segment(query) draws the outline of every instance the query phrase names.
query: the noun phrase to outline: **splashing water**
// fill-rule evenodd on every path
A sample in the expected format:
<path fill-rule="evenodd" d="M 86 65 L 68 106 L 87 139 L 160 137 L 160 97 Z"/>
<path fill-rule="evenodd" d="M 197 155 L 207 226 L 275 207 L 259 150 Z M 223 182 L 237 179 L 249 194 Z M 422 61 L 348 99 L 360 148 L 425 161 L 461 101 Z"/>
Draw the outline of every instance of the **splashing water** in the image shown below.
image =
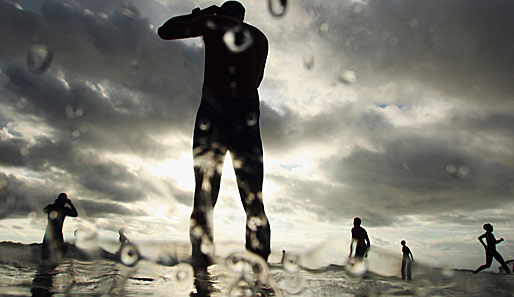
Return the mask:
<path fill-rule="evenodd" d="M 281 17 L 285 15 L 287 8 L 288 1 L 286 0 L 268 0 L 268 7 L 271 14 L 275 17 Z"/>
<path fill-rule="evenodd" d="M 251 34 L 249 31 L 241 26 L 236 26 L 229 29 L 225 32 L 223 36 L 223 40 L 226 46 L 231 52 L 235 53 L 239 53 L 244 51 L 252 45 L 253 41 Z"/>
<path fill-rule="evenodd" d="M 36 74 L 41 74 L 47 71 L 51 64 L 53 58 L 53 54 L 49 47 L 43 44 L 34 44 L 28 50 L 26 62 L 28 67 L 30 71 Z"/>

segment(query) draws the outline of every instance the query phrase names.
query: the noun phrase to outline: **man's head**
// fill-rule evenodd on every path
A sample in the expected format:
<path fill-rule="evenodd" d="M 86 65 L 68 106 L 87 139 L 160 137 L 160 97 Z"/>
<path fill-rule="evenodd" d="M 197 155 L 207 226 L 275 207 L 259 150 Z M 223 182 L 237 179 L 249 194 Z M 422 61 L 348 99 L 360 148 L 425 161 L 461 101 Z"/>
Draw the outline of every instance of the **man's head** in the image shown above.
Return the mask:
<path fill-rule="evenodd" d="M 66 193 L 60 193 L 58 196 L 57 200 L 56 198 L 56 203 L 64 205 L 67 201 L 68 199 Z"/>
<path fill-rule="evenodd" d="M 405 246 L 406 245 L 406 241 L 404 240 L 402 240 L 401 243 L 402 246 Z"/>
<path fill-rule="evenodd" d="M 361 219 L 359 217 L 355 217 L 353 223 L 355 227 L 357 227 L 361 225 Z"/>
<path fill-rule="evenodd" d="M 493 230 L 493 226 L 491 224 L 487 223 L 483 225 L 483 229 L 487 231 L 492 232 Z"/>
<path fill-rule="evenodd" d="M 245 13 L 245 9 L 243 5 L 240 2 L 231 0 L 232 1 L 228 1 L 224 2 L 220 8 L 220 15 L 224 15 L 232 17 L 238 19 L 242 21 L 244 20 Z"/>

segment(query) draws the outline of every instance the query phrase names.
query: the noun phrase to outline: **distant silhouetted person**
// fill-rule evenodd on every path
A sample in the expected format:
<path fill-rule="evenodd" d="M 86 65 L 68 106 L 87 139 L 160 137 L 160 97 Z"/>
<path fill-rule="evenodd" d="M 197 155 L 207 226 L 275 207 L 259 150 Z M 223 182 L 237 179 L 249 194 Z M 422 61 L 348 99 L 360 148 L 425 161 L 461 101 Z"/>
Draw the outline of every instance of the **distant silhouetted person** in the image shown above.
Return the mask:
<path fill-rule="evenodd" d="M 270 253 L 270 226 L 264 208 L 262 193 L 263 175 L 263 154 L 259 123 L 260 114 L 258 88 L 263 78 L 268 51 L 268 41 L 264 34 L 257 28 L 243 22 L 245 10 L 241 3 L 234 1 L 226 1 L 220 8 L 214 5 L 204 9 L 194 8 L 191 14 L 173 17 L 164 23 L 158 30 L 158 34 L 162 39 L 171 40 L 194 37 L 202 37 L 205 45 L 205 64 L 202 97 L 195 121 L 193 147 L 195 182 L 194 204 L 190 224 L 190 239 L 192 244 L 193 258 L 208 262 L 213 240 L 212 213 L 217 200 L 220 187 L 221 175 L 226 152 L 230 152 L 237 180 L 237 184 L 246 216 L 246 248 L 267 260 Z"/>
<path fill-rule="evenodd" d="M 54 203 L 46 206 L 43 210 L 47 215 L 47 220 L 48 222 L 43 241 L 42 252 L 42 260 L 51 260 L 55 261 L 63 258 L 67 249 L 64 243 L 62 230 L 64 221 L 66 216 L 77 217 L 78 215 L 77 211 L 65 193 L 60 193 Z M 64 206 L 68 203 L 69 207 Z"/>
<path fill-rule="evenodd" d="M 405 280 L 406 278 L 411 281 L 412 277 L 411 267 L 413 260 L 414 262 L 413 256 L 410 250 L 406 245 L 406 241 L 402 239 L 401 243 L 402 247 L 402 253 L 403 255 L 402 260 L 401 271 L 402 279 Z"/>
<path fill-rule="evenodd" d="M 282 255 L 281 262 L 279 263 L 283 264 L 285 259 L 286 253 L 286 251 L 284 250 L 282 250 Z"/>
<path fill-rule="evenodd" d="M 352 239 L 350 247 L 350 258 L 353 251 L 353 247 L 355 244 L 355 258 L 360 258 L 367 257 L 367 253 L 370 247 L 370 242 L 366 230 L 360 226 L 361 224 L 361 220 L 359 217 L 355 217 L 353 222 L 354 226 L 351 230 L 352 235 Z"/>
<path fill-rule="evenodd" d="M 503 269 L 506 273 L 510 273 L 510 270 L 506 264 L 503 258 L 496 249 L 496 244 L 497 244 L 505 240 L 502 238 L 496 240 L 493 234 L 493 226 L 487 223 L 483 225 L 483 229 L 487 231 L 478 237 L 478 239 L 485 249 L 486 255 L 486 264 L 483 265 L 476 269 L 473 273 L 477 273 L 481 271 L 490 267 L 494 258 L 500 263 Z M 483 242 L 484 237 L 486 240 L 487 245 Z"/>

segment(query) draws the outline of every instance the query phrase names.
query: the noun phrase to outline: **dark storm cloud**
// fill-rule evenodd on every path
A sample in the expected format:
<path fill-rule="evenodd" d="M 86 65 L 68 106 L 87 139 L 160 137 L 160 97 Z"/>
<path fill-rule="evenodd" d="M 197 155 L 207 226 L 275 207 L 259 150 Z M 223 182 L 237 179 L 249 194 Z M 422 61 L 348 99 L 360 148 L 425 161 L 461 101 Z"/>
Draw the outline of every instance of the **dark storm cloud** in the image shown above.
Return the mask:
<path fill-rule="evenodd" d="M 397 82 L 414 80 L 441 91 L 465 101 L 473 100 L 474 103 L 505 106 L 512 106 L 514 63 L 514 33 L 511 29 L 514 25 L 514 20 L 511 13 L 514 9 L 514 2 L 501 0 L 485 1 L 449 0 L 425 1 L 390 1 L 370 0 L 341 3 L 337 1 L 329 2 L 305 3 L 306 9 L 319 11 L 314 24 L 318 28 L 324 23 L 328 24 L 330 29 L 324 38 L 342 58 L 335 62 L 357 71 L 360 82 L 371 83 Z"/>
<path fill-rule="evenodd" d="M 93 203 L 84 198 L 84 208 L 92 217 L 105 205 L 105 213 L 141 215 L 140 210 L 129 210 L 114 202 L 130 202 L 142 200 L 153 194 L 161 195 L 160 191 L 124 165 L 102 158 L 103 153 L 122 153 L 157 159 L 165 158 L 182 149 L 163 145 L 155 138 L 172 132 L 176 135 L 189 135 L 200 95 L 203 57 L 201 49 L 184 45 L 179 42 L 167 43 L 159 39 L 147 20 L 129 10 L 135 7 L 109 4 L 104 12 L 90 1 L 88 7 L 76 2 L 45 1 L 38 5 L 21 2 L 23 7 L 34 11 L 17 9 L 13 2 L 1 1 L 1 35 L 3 39 L 1 68 L 2 98 L 1 104 L 6 108 L 0 115 L 4 131 L 10 135 L 0 141 L 2 165 L 31 171 L 42 183 L 36 183 L 10 175 L 10 192 L 16 196 L 17 207 L 13 215 L 26 215 L 27 211 L 41 208 L 45 196 L 56 196 L 56 189 L 66 183 L 66 190 L 96 198 Z M 33 43 L 47 44 L 54 57 L 49 70 L 40 75 L 29 72 L 26 62 L 27 51 Z M 40 136 L 22 134 L 16 124 L 21 119 L 36 129 L 41 128 Z M 169 193 L 176 192 L 179 202 L 189 204 L 190 200 L 182 191 L 170 187 Z M 49 184 L 50 179 L 57 184 Z"/>

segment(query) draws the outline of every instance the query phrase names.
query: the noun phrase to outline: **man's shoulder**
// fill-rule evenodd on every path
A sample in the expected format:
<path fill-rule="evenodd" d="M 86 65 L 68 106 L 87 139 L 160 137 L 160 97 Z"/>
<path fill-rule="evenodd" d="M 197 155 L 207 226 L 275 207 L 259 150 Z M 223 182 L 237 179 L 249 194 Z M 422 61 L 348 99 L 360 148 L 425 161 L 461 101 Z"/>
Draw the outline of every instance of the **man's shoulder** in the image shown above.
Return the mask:
<path fill-rule="evenodd" d="M 247 23 L 243 23 L 247 29 L 251 32 L 253 36 L 258 38 L 266 42 L 268 42 L 267 38 L 263 32 L 261 30 L 254 26 Z"/>

